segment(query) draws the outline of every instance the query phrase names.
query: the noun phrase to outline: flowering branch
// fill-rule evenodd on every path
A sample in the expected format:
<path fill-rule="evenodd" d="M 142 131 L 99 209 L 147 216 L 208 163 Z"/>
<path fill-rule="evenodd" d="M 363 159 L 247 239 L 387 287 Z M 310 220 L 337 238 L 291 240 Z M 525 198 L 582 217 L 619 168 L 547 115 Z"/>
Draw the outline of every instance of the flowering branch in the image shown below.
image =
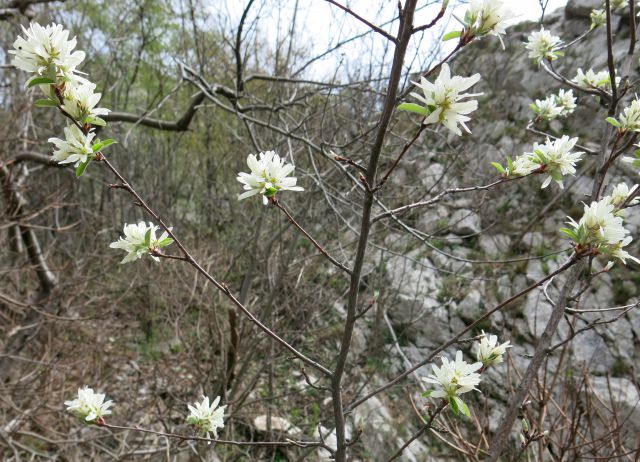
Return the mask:
<path fill-rule="evenodd" d="M 583 254 L 574 254 L 562 265 L 558 269 L 536 282 L 490 309 L 480 317 L 457 333 L 452 338 L 435 349 L 422 361 L 400 374 L 390 381 L 374 390 L 364 396 L 353 401 L 345 407 L 348 413 L 374 396 L 390 388 L 403 380 L 416 370 L 425 365 L 433 361 L 435 357 L 447 348 L 458 342 L 460 338 L 477 326 L 483 321 L 521 297 L 543 284 L 557 275 L 565 271 L 574 265 L 582 258 L 590 254 L 587 253 Z"/>

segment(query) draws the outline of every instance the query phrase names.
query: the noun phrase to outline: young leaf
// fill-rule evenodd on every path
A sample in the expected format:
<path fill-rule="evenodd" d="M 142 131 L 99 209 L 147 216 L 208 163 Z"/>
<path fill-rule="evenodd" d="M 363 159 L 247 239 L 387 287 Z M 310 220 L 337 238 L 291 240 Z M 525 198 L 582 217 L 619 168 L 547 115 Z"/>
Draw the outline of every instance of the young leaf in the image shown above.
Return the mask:
<path fill-rule="evenodd" d="M 470 417 L 470 411 L 468 407 L 464 401 L 461 398 L 457 397 L 453 397 L 452 401 L 455 401 L 459 412 L 468 417 Z"/>
<path fill-rule="evenodd" d="M 449 400 L 449 405 L 452 411 L 455 416 L 458 416 L 459 412 L 459 410 L 458 405 L 455 399 L 456 398 Z"/>
<path fill-rule="evenodd" d="M 621 125 L 615 118 L 611 117 L 607 117 L 605 120 L 612 125 L 617 128 L 620 128 L 621 126 Z"/>
<path fill-rule="evenodd" d="M 460 37 L 462 33 L 462 31 L 454 31 L 447 33 L 443 36 L 442 40 L 445 41 Z"/>
<path fill-rule="evenodd" d="M 151 237 L 152 229 L 154 228 L 149 228 L 145 234 L 145 245 L 146 247 L 150 247 L 151 245 Z"/>
<path fill-rule="evenodd" d="M 94 153 L 98 152 L 103 146 L 103 142 L 99 141 L 97 141 L 92 145 L 92 149 Z"/>
<path fill-rule="evenodd" d="M 428 115 L 429 113 L 426 108 L 420 105 L 413 103 L 403 103 L 398 106 L 398 110 L 403 110 L 420 114 L 421 115 Z"/>
<path fill-rule="evenodd" d="M 88 160 L 82 163 L 76 168 L 75 173 L 75 174 L 77 178 L 83 175 L 89 164 L 91 160 L 92 159 L 88 159 Z"/>
<path fill-rule="evenodd" d="M 491 165 L 495 167 L 501 174 L 505 174 L 506 172 L 506 171 L 502 165 L 500 163 L 496 162 L 491 162 Z"/>
<path fill-rule="evenodd" d="M 102 150 L 103 149 L 113 144 L 115 144 L 118 142 L 112 139 L 106 139 L 101 141 L 102 146 Z"/>
<path fill-rule="evenodd" d="M 426 390 L 428 391 L 424 391 L 422 394 L 423 397 L 429 397 L 433 391 L 434 390 Z"/>
<path fill-rule="evenodd" d="M 51 84 L 55 84 L 56 82 L 50 78 L 48 77 L 35 77 L 27 82 L 27 88 L 30 88 L 36 85 Z"/>
<path fill-rule="evenodd" d="M 96 126 L 105 126 L 107 125 L 106 121 L 105 121 L 99 117 L 92 117 L 87 120 L 88 124 L 89 123 Z"/>
<path fill-rule="evenodd" d="M 36 107 L 58 107 L 58 103 L 57 102 L 50 99 L 39 99 L 34 102 Z"/>
<path fill-rule="evenodd" d="M 174 241 L 172 238 L 168 237 L 158 242 L 158 246 L 161 247 L 165 247 L 173 243 Z"/>

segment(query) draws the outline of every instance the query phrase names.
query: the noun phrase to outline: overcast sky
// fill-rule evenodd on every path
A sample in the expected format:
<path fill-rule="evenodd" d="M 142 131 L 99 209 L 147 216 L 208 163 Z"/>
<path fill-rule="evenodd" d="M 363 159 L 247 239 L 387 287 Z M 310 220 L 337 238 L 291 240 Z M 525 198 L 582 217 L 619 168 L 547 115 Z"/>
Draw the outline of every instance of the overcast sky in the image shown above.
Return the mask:
<path fill-rule="evenodd" d="M 346 14 L 338 8 L 324 0 L 265 0 L 254 4 L 248 18 L 245 39 L 249 41 L 255 40 L 273 50 L 278 42 L 286 44 L 290 36 L 296 6 L 294 34 L 296 47 L 305 47 L 307 55 L 320 53 L 351 37 L 367 32 L 367 26 Z M 363 38 L 340 48 L 338 53 L 334 53 L 314 63 L 305 75 L 326 78 L 337 66 L 341 66 L 343 72 L 351 72 L 348 66 L 370 61 L 381 66 L 385 65 L 391 60 L 385 53 L 386 40 L 377 34 L 369 34 Z M 397 0 L 338 0 L 341 4 L 349 6 L 353 11 L 392 34 L 396 34 L 397 22 L 390 22 L 397 14 Z M 222 5 L 217 0 L 210 10 L 212 16 L 225 19 L 227 30 L 232 31 L 236 28 L 246 2 L 238 0 L 222 0 Z M 433 52 L 435 46 L 443 46 L 441 39 L 442 30 L 434 29 L 413 41 L 410 53 L 417 55 L 413 65 L 420 66 L 422 61 Z M 538 21 L 541 13 L 539 0 L 504 0 L 516 15 L 512 23 L 529 20 Z M 430 22 L 438 12 L 442 1 L 419 0 L 415 20 L 416 25 Z M 449 3 L 453 6 L 440 23 L 446 32 L 461 29 L 459 24 L 451 15 L 462 17 L 467 7 L 464 2 L 453 0 Z M 566 0 L 549 0 L 545 15 L 566 4 Z M 443 45 L 445 49 L 456 44 L 453 40 Z M 227 11 L 220 11 L 221 6 Z"/>

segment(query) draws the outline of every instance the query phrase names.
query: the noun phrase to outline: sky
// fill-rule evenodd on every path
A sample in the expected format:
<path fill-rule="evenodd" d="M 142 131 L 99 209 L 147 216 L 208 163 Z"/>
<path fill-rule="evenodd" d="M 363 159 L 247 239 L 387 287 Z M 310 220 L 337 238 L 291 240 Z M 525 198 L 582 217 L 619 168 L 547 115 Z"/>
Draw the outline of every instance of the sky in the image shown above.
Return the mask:
<path fill-rule="evenodd" d="M 296 47 L 302 47 L 308 56 L 321 54 L 341 43 L 368 31 L 368 27 L 325 0 L 264 0 L 255 3 L 250 12 L 245 29 L 245 41 L 253 41 L 274 51 L 279 43 L 286 49 L 291 36 Z M 327 78 L 334 73 L 357 78 L 354 68 L 366 63 L 368 67 L 387 66 L 390 60 L 388 43 L 381 35 L 370 33 L 359 39 L 341 46 L 337 50 L 309 65 L 304 72 L 305 77 Z M 452 15 L 463 17 L 468 1 L 451 0 L 449 9 L 440 24 L 443 28 L 429 30 L 423 35 L 414 39 L 409 51 L 414 66 L 419 67 L 429 60 L 435 54 L 440 55 L 455 45 L 455 40 L 445 43 L 441 41 L 442 33 L 460 29 L 459 24 Z M 393 35 L 397 29 L 397 22 L 389 21 L 397 15 L 397 0 L 335 0 L 341 4 L 350 7 L 353 11 Z M 235 30 L 247 0 L 216 0 L 210 10 L 211 14 L 225 22 L 224 27 L 231 33 Z M 516 16 L 512 23 L 529 20 L 536 21 L 540 19 L 540 0 L 504 0 Z M 430 22 L 438 12 L 443 1 L 437 0 L 419 0 L 414 23 L 418 25 Z M 565 5 L 568 0 L 549 0 L 545 15 Z"/>

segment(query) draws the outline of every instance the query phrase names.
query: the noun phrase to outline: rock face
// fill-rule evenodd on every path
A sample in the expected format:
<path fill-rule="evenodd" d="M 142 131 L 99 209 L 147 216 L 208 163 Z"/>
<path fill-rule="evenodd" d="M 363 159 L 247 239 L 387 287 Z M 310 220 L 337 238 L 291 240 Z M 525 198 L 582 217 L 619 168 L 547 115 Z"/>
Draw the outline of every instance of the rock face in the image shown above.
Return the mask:
<path fill-rule="evenodd" d="M 398 291 L 386 296 L 385 305 L 403 357 L 399 354 L 391 370 L 405 371 L 407 362 L 418 363 L 439 345 L 498 303 L 550 274 L 567 259 L 569 243 L 558 231 L 570 216 L 578 219 L 592 187 L 591 166 L 586 166 L 577 177 L 566 177 L 564 191 L 553 185 L 541 191 L 541 178 L 535 175 L 483 194 L 448 196 L 436 206 L 415 210 L 404 217 L 415 226 L 417 238 L 387 239 L 384 244 L 397 253 L 386 255 L 383 279 Z M 544 138 L 524 130 L 534 115 L 529 106 L 533 98 L 543 98 L 563 87 L 528 59 L 523 43 L 537 24 L 528 23 L 518 25 L 508 32 L 506 52 L 491 36 L 475 42 L 450 65 L 454 74 L 464 75 L 479 72 L 483 79 L 472 91 L 485 92 L 470 123 L 473 135 L 462 140 L 442 131 L 448 142 L 462 143 L 458 164 L 451 164 L 430 145 L 430 151 L 409 154 L 403 173 L 403 182 L 412 182 L 430 193 L 426 199 L 447 188 L 486 184 L 496 180 L 496 173 L 489 163 L 531 151 L 533 142 L 544 142 Z M 585 329 L 568 345 L 564 361 L 591 374 L 594 395 L 606 394 L 605 375 L 609 374 L 613 400 L 633 425 L 640 425 L 638 391 L 626 376 L 640 358 L 640 309 L 634 308 L 615 322 L 589 327 L 591 323 L 613 318 L 622 311 L 593 312 L 588 309 L 620 306 L 638 301 L 637 284 L 629 279 L 633 273 L 619 263 L 611 273 L 598 275 L 578 305 L 570 302 L 570 308 L 587 311 L 578 315 L 567 313 L 552 341 L 559 344 L 576 330 Z M 513 362 L 521 371 L 525 369 L 549 317 L 564 279 L 555 277 L 546 287 L 538 287 L 481 325 L 513 343 Z M 539 129 L 559 135 L 578 136 L 580 144 L 597 150 L 607 115 L 592 96 L 579 94 L 575 114 Z M 605 30 L 597 29 L 554 64 L 557 71 L 572 79 L 579 68 L 607 69 Z M 545 27 L 568 43 L 589 29 L 591 9 L 601 7 L 602 0 L 569 0 L 565 10 L 546 16 Z M 394 414 L 388 404 L 378 400 L 361 412 L 371 414 L 373 425 L 387 432 Z M 628 46 L 629 29 L 617 15 L 614 54 L 623 58 Z M 636 182 L 621 170 L 611 184 Z M 629 218 L 629 229 L 635 232 L 640 226 L 640 212 Z M 486 380 L 501 383 L 505 378 L 493 371 Z M 557 365 L 558 355 L 552 355 L 548 362 L 549 372 Z M 633 255 L 640 254 L 636 241 L 628 250 Z M 594 262 L 594 273 L 607 261 Z M 424 453 L 416 460 L 431 460 Z M 430 372 L 427 367 L 418 371 L 424 375 Z M 371 440 L 372 446 L 382 442 Z"/>

